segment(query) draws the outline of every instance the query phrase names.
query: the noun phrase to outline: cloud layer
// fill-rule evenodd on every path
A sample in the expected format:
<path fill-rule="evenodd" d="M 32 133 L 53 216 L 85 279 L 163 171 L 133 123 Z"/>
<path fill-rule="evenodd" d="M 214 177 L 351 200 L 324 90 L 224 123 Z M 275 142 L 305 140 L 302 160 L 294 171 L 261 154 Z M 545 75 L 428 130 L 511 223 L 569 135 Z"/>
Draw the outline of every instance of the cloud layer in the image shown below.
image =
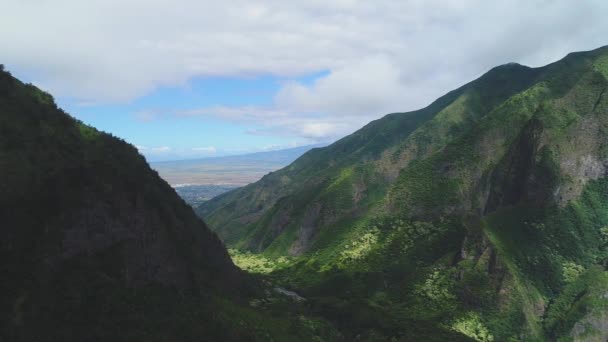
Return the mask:
<path fill-rule="evenodd" d="M 28 75 L 38 84 L 60 96 L 93 103 L 128 102 L 161 86 L 185 85 L 193 77 L 274 75 L 289 79 L 322 71 L 327 73 L 311 84 L 287 82 L 276 95 L 272 106 L 234 108 L 223 106 L 193 109 L 179 115 L 209 115 L 252 125 L 251 134 L 285 134 L 317 140 L 331 139 L 350 132 L 368 121 L 389 112 L 411 110 L 422 106 L 449 90 L 476 77 L 493 66 L 513 61 L 536 66 L 556 60 L 571 51 L 590 49 L 606 44 L 608 2 L 601 0 L 524 0 L 502 1 L 464 0 L 361 1 L 349 0 L 264 1 L 148 0 L 21 0 L 3 3 L 0 19 L 6 29 L 0 30 L 1 62 L 21 74 Z M 151 119 L 149 113 L 141 112 L 142 119 Z"/>

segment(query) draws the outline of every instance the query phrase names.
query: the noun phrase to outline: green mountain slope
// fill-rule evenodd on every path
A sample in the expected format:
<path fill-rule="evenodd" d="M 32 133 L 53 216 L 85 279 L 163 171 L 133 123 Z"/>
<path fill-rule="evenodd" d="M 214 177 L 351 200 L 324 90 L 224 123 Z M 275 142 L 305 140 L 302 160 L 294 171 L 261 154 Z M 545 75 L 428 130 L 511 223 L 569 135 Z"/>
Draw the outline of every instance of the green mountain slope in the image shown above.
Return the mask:
<path fill-rule="evenodd" d="M 279 296 L 264 291 L 265 287 L 236 268 L 221 242 L 146 162 L 133 146 L 75 120 L 58 108 L 49 94 L 15 79 L 0 66 L 0 277 L 0 341 L 243 341 L 310 341 L 315 335 L 341 336 L 330 326 L 326 329 L 322 321 L 312 328 L 308 322 L 315 318 L 297 308 L 287 311 L 281 307 L 292 304 Z M 267 308 L 263 313 L 248 303 L 252 300 L 273 301 L 276 308 Z"/>
<path fill-rule="evenodd" d="M 0 67 L 0 272 L 0 341 L 270 341 L 353 340 L 362 330 L 350 329 L 348 323 L 340 325 L 322 308 L 310 302 L 297 300 L 275 285 L 249 276 L 235 267 L 222 243 L 146 162 L 133 146 L 73 119 L 56 106 L 51 96 L 31 85 L 22 84 Z M 408 324 L 413 329 L 408 335 L 417 339 L 467 341 L 466 336 L 431 324 Z M 374 330 L 366 334 L 374 337 Z"/>
<path fill-rule="evenodd" d="M 369 124 L 360 130 L 328 147 L 312 150 L 286 168 L 268 175 L 258 182 L 220 197 L 200 207 L 199 213 L 209 219 L 215 229 L 227 243 L 259 251 L 264 250 L 274 243 L 271 250 L 286 251 L 276 244 L 291 233 L 283 247 L 292 248 L 291 254 L 298 254 L 305 249 L 296 246 L 308 244 L 307 237 L 296 238 L 294 234 L 303 221 L 307 220 L 335 222 L 367 210 L 374 204 L 381 201 L 400 170 L 410 159 L 430 153 L 448 140 L 461 134 L 471 127 L 490 109 L 533 83 L 538 72 L 520 65 L 508 65 L 494 69 L 479 79 L 445 95 L 426 108 L 415 112 L 390 114 Z M 403 151 L 407 147 L 411 148 L 406 155 Z M 295 246 L 291 240 L 299 241 Z"/>
<path fill-rule="evenodd" d="M 198 211 L 229 246 L 263 254 L 267 257 L 292 256 L 292 264 L 272 274 L 277 279 L 311 297 L 333 299 L 324 310 L 360 302 L 357 310 L 366 307 L 401 321 L 434 322 L 480 340 L 538 340 L 606 338 L 601 317 L 606 317 L 606 247 L 608 243 L 608 104 L 608 47 L 572 54 L 557 62 L 537 69 L 510 63 L 493 69 L 480 78 L 444 96 L 420 111 L 387 115 L 326 148 L 312 150 L 282 170 L 269 174 L 258 182 L 220 196 L 202 205 Z"/>
<path fill-rule="evenodd" d="M 196 300 L 202 308 L 195 315 L 206 318 L 211 307 L 209 293 L 243 292 L 244 276 L 233 265 L 222 243 L 160 177 L 149 168 L 145 160 L 132 145 L 76 121 L 57 108 L 51 96 L 30 85 L 23 84 L 0 69 L 0 211 L 1 307 L 1 340 L 88 340 L 153 337 L 159 340 L 177 333 L 188 318 L 163 318 L 162 309 L 151 309 L 162 302 L 172 303 L 165 309 L 187 310 L 192 308 L 178 308 L 186 293 Z M 204 326 L 181 333 L 214 333 L 214 326 Z M 166 322 L 164 328 L 154 327 L 160 319 Z"/>

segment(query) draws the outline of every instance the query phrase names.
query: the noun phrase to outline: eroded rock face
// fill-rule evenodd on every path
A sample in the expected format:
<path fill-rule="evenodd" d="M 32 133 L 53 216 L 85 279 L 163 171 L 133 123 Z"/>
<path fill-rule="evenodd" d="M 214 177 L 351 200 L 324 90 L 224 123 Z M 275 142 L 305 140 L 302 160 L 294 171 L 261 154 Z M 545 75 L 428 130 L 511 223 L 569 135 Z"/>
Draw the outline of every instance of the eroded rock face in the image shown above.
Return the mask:
<path fill-rule="evenodd" d="M 550 184 L 543 184 L 541 177 L 545 179 L 551 175 L 540 175 L 535 171 L 536 157 L 543 129 L 542 124 L 538 121 L 532 119 L 524 128 L 514 144 L 497 166 L 493 171 L 490 182 L 491 185 L 489 195 L 485 209 L 485 213 L 495 211 L 498 207 L 512 205 L 523 200 L 530 200 L 534 197 L 538 197 L 542 200 L 543 185 L 550 186 Z"/>
<path fill-rule="evenodd" d="M 574 341 L 579 342 L 604 342 L 608 340 L 608 312 L 592 312 L 580 321 L 576 323 L 570 334 Z"/>
<path fill-rule="evenodd" d="M 299 230 L 298 231 L 298 236 L 295 242 L 291 246 L 289 250 L 289 255 L 299 255 L 305 251 L 311 242 L 313 236 L 316 232 L 319 216 L 321 212 L 322 206 L 320 203 L 315 203 L 308 207 L 305 213 Z"/>
<path fill-rule="evenodd" d="M 602 112 L 586 118 L 568 132 L 567 144 L 560 145 L 559 149 L 562 155 L 559 166 L 561 172 L 564 176 L 564 182 L 555 193 L 555 198 L 558 203 L 563 206 L 573 199 L 577 198 L 588 181 L 597 179 L 608 176 L 608 155 L 604 152 L 607 142 L 606 129 L 607 121 L 605 115 L 608 107 L 608 103 L 598 108 L 604 108 Z"/>

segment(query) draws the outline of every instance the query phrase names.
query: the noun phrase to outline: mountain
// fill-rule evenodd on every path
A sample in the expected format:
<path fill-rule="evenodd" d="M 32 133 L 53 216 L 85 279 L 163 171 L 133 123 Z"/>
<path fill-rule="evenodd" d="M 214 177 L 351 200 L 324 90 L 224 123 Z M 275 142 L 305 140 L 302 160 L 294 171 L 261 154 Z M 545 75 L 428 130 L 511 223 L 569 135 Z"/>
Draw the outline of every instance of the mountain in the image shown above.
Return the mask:
<path fill-rule="evenodd" d="M 258 180 L 266 174 L 286 166 L 312 148 L 324 145 L 309 145 L 293 148 L 273 151 L 259 152 L 240 155 L 204 158 L 198 159 L 154 162 L 150 165 L 168 182 L 174 187 L 186 185 L 219 185 L 242 186 Z"/>
<path fill-rule="evenodd" d="M 325 146 L 327 144 L 314 144 L 282 149 L 257 152 L 245 154 L 199 159 L 204 161 L 231 162 L 237 163 L 246 161 L 257 162 L 261 162 L 281 164 L 289 164 L 308 151 L 313 148 Z"/>
<path fill-rule="evenodd" d="M 289 258 L 290 263 L 271 273 L 275 280 L 322 304 L 324 312 L 344 310 L 353 314 L 368 311 L 370 316 L 387 317 L 383 322 L 402 322 L 384 330 L 402 337 L 405 321 L 451 328 L 479 341 L 538 340 L 607 340 L 608 310 L 608 166 L 608 46 L 591 51 L 571 53 L 560 61 L 536 69 L 512 63 L 496 67 L 477 79 L 441 97 L 426 108 L 412 112 L 390 114 L 327 147 L 312 149 L 287 167 L 263 177 L 260 181 L 217 197 L 201 205 L 197 211 L 230 247 L 259 254 L 266 258 Z M 372 323 L 367 320 L 349 315 L 349 324 L 356 327 Z"/>
<path fill-rule="evenodd" d="M 181 318 L 165 319 L 163 309 L 149 310 L 162 301 L 176 307 L 190 294 L 202 305 L 200 315 L 207 317 L 205 306 L 210 307 L 208 293 L 242 292 L 244 277 L 233 264 L 222 243 L 146 162 L 133 146 L 73 119 L 56 106 L 51 96 L 31 85 L 22 83 L 0 69 L 0 214 L 2 225 L 0 232 L 1 278 L 1 335 L 3 341 L 22 340 L 107 340 L 122 335 L 122 339 L 151 336 L 156 341 L 180 331 Z M 215 327 L 204 326 L 196 329 L 213 335 Z M 160 320 L 166 323 L 165 330 L 154 328 Z"/>
<path fill-rule="evenodd" d="M 194 341 L 349 341 L 357 338 L 358 331 L 336 325 L 323 308 L 265 278 L 252 277 L 236 268 L 222 243 L 175 192 L 146 162 L 134 146 L 79 122 L 58 108 L 50 95 L 33 86 L 17 80 L 0 65 L 0 268 L 0 341 Z M 464 335 L 431 325 L 414 326 L 411 336 L 427 336 L 434 340 L 468 340 Z"/>
<path fill-rule="evenodd" d="M 285 296 L 271 292 L 265 285 L 235 267 L 222 243 L 175 192 L 148 164 L 132 145 L 75 120 L 57 107 L 52 97 L 34 86 L 20 82 L 0 67 L 0 295 L 0 341 L 254 341 L 277 340 L 310 341 L 315 336 L 325 334 L 310 327 L 310 314 L 298 309 L 291 313 L 283 308 L 294 306 Z M 258 300 L 274 304 L 262 312 L 248 303 Z M 335 328 L 326 328 L 327 334 L 335 334 Z"/>

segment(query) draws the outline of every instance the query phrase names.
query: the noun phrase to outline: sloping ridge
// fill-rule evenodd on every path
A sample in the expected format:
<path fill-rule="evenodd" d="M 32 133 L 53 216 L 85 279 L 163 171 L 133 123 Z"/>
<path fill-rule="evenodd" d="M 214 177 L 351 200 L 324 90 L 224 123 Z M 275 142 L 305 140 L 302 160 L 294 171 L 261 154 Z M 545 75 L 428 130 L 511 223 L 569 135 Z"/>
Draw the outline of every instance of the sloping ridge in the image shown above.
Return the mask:
<path fill-rule="evenodd" d="M 427 154 L 435 148 L 433 139 L 453 139 L 469 129 L 483 116 L 505 100 L 528 87 L 536 81 L 540 71 L 512 63 L 494 68 L 478 79 L 444 95 L 424 109 L 405 113 L 393 113 L 370 123 L 356 132 L 324 148 L 313 149 L 287 167 L 266 176 L 257 182 L 217 197 L 203 204 L 198 208 L 197 213 L 208 220 L 213 229 L 230 245 L 261 251 L 266 249 L 286 231 L 297 229 L 299 221 L 312 220 L 306 214 L 306 206 L 325 201 L 318 196 L 324 193 L 343 170 L 355 169 L 360 176 L 353 186 L 362 188 L 362 193 L 356 201 L 347 204 L 348 208 L 339 213 L 331 213 L 325 220 L 332 224 L 345 216 L 360 215 L 375 204 L 367 202 L 368 197 L 376 197 L 385 192 L 408 161 L 399 155 L 408 141 L 417 132 L 423 131 L 418 137 L 416 157 Z M 448 127 L 439 120 L 432 121 L 440 114 L 457 117 L 458 122 Z M 293 240 L 297 233 L 291 232 L 289 240 Z M 370 202 L 377 202 L 378 198 L 369 198 Z M 374 195 L 366 189 L 376 189 Z M 290 226 L 279 224 L 288 221 Z"/>
<path fill-rule="evenodd" d="M 406 323 L 407 319 L 437 322 L 480 341 L 525 340 L 604 340 L 608 284 L 608 97 L 608 46 L 594 50 L 569 54 L 560 61 L 536 69 L 510 63 L 493 69 L 480 78 L 452 92 L 420 111 L 392 114 L 375 121 L 355 133 L 323 149 L 312 150 L 284 169 L 268 175 L 258 182 L 223 195 L 202 205 L 198 211 L 230 246 L 264 253 L 267 257 L 289 255 L 300 257 L 291 268 L 280 272 L 304 296 L 356 296 Z"/>
<path fill-rule="evenodd" d="M 556 96 L 566 92 L 591 68 L 588 60 L 605 52 L 605 47 L 593 51 L 570 54 L 562 60 L 541 68 L 531 68 L 511 63 L 494 68 L 476 80 L 443 96 L 424 109 L 412 112 L 391 114 L 370 123 L 358 131 L 325 148 L 313 149 L 285 168 L 269 174 L 257 182 L 217 197 L 201 205 L 197 210 L 228 245 L 259 251 L 266 250 L 282 254 L 298 243 L 298 236 L 314 237 L 327 226 L 335 225 L 346 217 L 363 215 L 385 200 L 385 193 L 398 193 L 398 176 L 408 173 L 403 169 L 412 168 L 411 162 L 424 159 L 442 151 L 450 151 L 476 135 L 475 131 L 494 121 L 492 113 L 501 110 L 509 100 L 539 85 L 547 85 Z M 340 189 L 334 185 L 348 174 L 349 189 Z M 312 247 L 314 243 L 304 242 L 306 246 L 295 253 L 300 254 Z M 336 210 L 334 199 L 343 198 L 341 210 Z M 315 233 L 305 232 L 306 228 L 313 220 Z M 389 203 L 395 197 L 389 195 Z"/>
<path fill-rule="evenodd" d="M 180 321 L 198 315 L 190 311 L 186 316 L 180 303 L 188 298 L 197 304 L 203 322 L 211 317 L 204 307 L 209 307 L 211 293 L 233 297 L 243 288 L 242 275 L 233 264 L 222 243 L 146 162 L 133 146 L 73 119 L 56 106 L 51 96 L 33 86 L 22 83 L 0 69 L 0 267 L 1 339 L 5 341 L 22 340 L 104 340 L 153 338 L 159 340 L 198 330 L 195 335 L 215 334 L 211 322 L 179 328 Z"/>

